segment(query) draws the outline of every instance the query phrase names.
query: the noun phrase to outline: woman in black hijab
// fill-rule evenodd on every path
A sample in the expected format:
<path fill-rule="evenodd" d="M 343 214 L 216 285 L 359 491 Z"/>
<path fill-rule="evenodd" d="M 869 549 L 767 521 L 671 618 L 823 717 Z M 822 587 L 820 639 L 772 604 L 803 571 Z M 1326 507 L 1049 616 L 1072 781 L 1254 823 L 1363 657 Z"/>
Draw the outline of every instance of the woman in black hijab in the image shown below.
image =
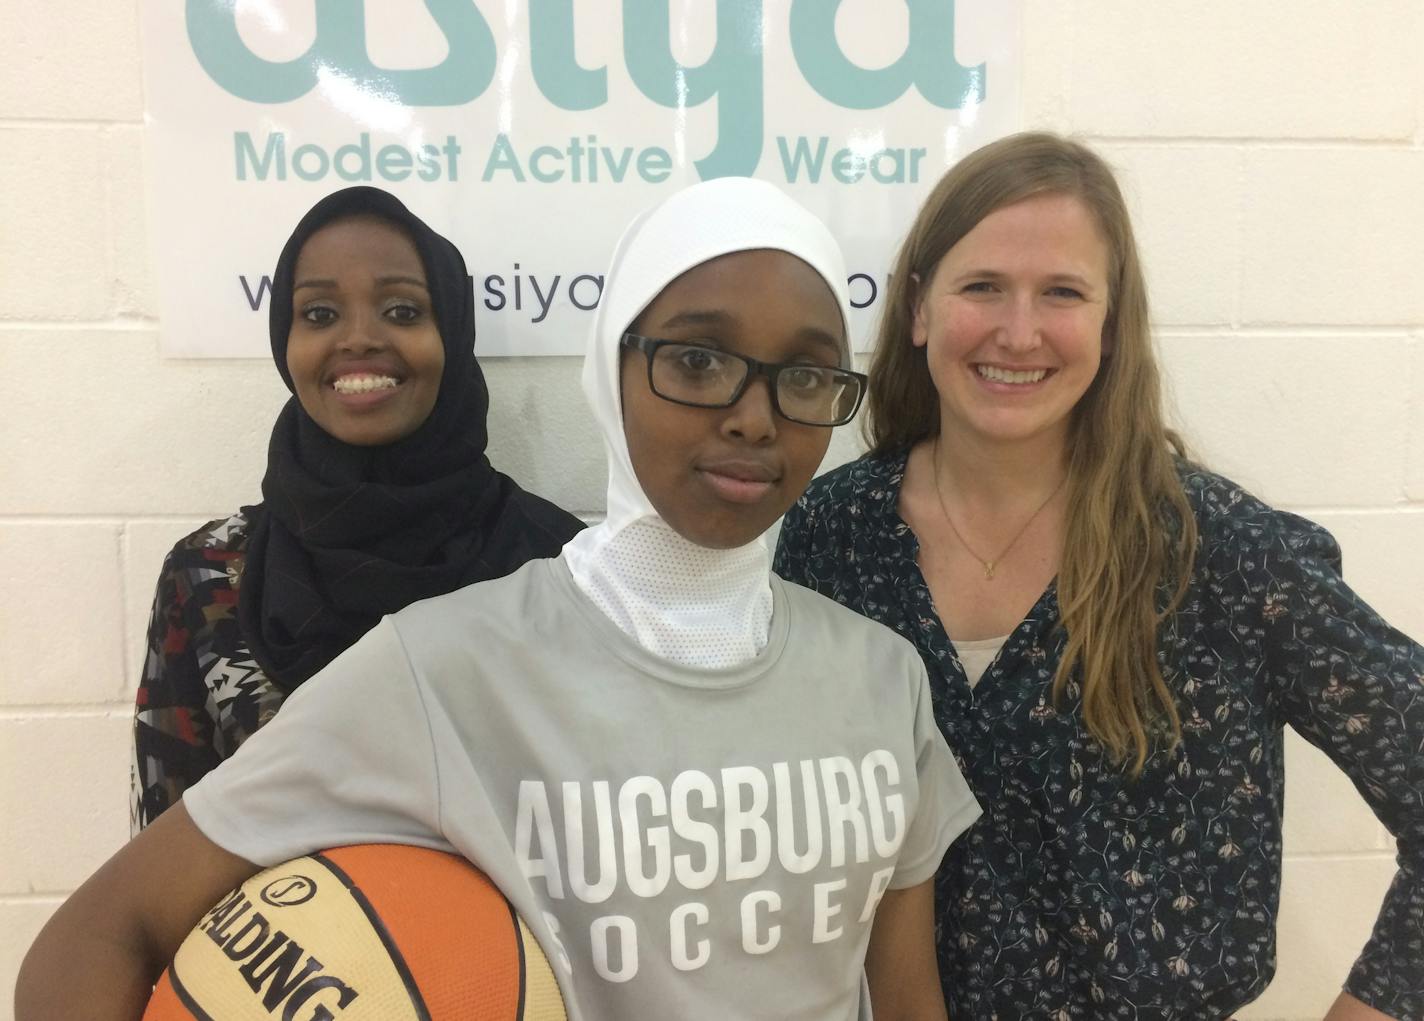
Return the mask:
<path fill-rule="evenodd" d="M 261 503 L 206 525 L 177 544 L 166 558 L 157 590 L 136 709 L 132 824 L 137 833 L 275 714 L 285 697 L 368 630 L 380 617 L 417 600 L 511 573 L 529 559 L 553 556 L 582 525 L 575 517 L 521 489 L 485 458 L 488 392 L 473 352 L 475 295 L 459 250 L 383 190 L 356 186 L 321 199 L 301 220 L 281 253 L 271 288 L 270 331 L 274 362 L 293 396 L 279 414 L 271 438 Z"/>

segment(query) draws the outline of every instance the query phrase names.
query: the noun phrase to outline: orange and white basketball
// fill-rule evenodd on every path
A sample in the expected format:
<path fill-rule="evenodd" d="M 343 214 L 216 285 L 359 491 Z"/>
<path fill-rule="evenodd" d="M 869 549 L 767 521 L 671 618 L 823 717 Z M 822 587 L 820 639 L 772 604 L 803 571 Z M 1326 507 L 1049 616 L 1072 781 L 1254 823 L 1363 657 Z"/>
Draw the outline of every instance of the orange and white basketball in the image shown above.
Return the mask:
<path fill-rule="evenodd" d="M 535 940 L 500 892 L 466 860 L 437 851 L 398 845 L 360 845 L 333 849 L 291 861 L 259 873 L 212 908 L 184 942 L 157 987 L 144 1016 L 145 1021 L 173 1021 L 177 1019 L 329 1021 L 562 1021 L 566 1015 L 551 968 Z"/>

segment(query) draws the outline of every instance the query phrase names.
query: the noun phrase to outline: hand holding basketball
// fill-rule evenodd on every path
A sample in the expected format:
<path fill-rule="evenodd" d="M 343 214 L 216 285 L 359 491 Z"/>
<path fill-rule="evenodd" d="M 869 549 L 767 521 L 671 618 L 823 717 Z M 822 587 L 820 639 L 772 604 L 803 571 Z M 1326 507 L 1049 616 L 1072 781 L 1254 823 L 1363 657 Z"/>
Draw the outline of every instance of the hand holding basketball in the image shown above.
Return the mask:
<path fill-rule="evenodd" d="M 261 872 L 216 904 L 186 939 L 162 977 L 144 1015 L 145 1021 L 189 1019 L 316 1021 L 418 1021 L 563 1021 L 566 1015 L 551 968 L 531 934 L 500 892 L 465 859 L 437 851 L 401 845 L 360 845 L 323 851 Z"/>

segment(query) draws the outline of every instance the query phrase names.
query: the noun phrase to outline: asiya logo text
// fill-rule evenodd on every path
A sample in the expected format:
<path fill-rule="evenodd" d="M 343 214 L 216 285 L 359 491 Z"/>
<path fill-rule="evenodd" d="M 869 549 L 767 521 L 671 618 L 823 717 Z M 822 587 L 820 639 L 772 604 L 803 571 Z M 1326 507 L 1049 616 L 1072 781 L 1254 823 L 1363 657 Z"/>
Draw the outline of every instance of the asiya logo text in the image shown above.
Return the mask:
<path fill-rule="evenodd" d="M 623 55 L 629 79 L 646 99 L 668 108 L 695 107 L 716 99 L 717 139 L 695 164 L 701 178 L 754 174 L 763 149 L 766 17 L 785 17 L 796 69 L 811 88 L 828 103 L 847 109 L 868 110 L 888 106 L 913 87 L 931 104 L 947 110 L 985 99 L 985 66 L 963 67 L 955 59 L 955 0 L 883 0 L 904 4 L 909 18 L 905 46 L 899 57 L 884 67 L 863 68 L 846 56 L 836 37 L 835 21 L 843 0 L 771 0 L 769 13 L 767 0 L 705 0 L 715 7 L 716 42 L 708 59 L 696 66 L 683 65 L 672 53 L 671 0 L 621 0 Z M 482 8 L 505 8 L 499 0 L 423 0 L 448 45 L 448 55 L 432 67 L 413 69 L 377 68 L 367 53 L 363 0 L 290 0 L 315 4 L 315 39 L 304 55 L 276 62 L 254 54 L 240 38 L 235 0 L 186 0 L 186 28 L 193 52 L 208 76 L 228 93 L 252 103 L 275 104 L 299 99 L 316 87 L 322 75 L 338 75 L 360 88 L 413 107 L 460 106 L 479 98 L 493 82 L 499 57 L 496 39 Z M 565 111 L 593 110 L 610 102 L 607 66 L 584 66 L 577 55 L 573 0 L 526 0 L 529 66 L 536 86 L 548 102 Z M 608 2 L 608 17 L 617 17 L 618 5 Z"/>

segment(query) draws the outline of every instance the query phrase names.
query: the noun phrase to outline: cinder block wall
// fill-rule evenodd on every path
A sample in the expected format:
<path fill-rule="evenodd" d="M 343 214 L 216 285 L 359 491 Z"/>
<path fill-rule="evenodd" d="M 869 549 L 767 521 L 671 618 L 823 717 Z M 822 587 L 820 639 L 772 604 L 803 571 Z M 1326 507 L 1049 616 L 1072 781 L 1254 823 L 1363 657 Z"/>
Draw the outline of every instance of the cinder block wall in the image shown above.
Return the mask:
<path fill-rule="evenodd" d="M 1205 460 L 1272 501 L 1327 524 L 1344 544 L 1349 581 L 1403 630 L 1424 641 L 1424 89 L 1424 0 L 1026 0 L 1024 124 L 1081 134 L 1119 166 L 1141 237 L 1176 417 Z M 15 969 L 32 936 L 57 903 L 127 836 L 129 714 L 153 584 L 163 553 L 185 530 L 257 497 L 269 425 L 285 394 L 268 362 L 167 362 L 157 355 L 154 285 L 143 203 L 141 60 L 137 0 L 75 0 L 59 5 L 0 0 L 0 148 L 6 195 L 0 207 L 0 792 L 0 1017 L 7 1017 Z M 1365 937 L 1392 870 L 1392 841 L 1325 757 L 1297 740 L 1290 748 L 1286 879 L 1277 980 L 1243 1018 L 1319 1018 Z M 579 512 L 602 510 L 602 464 L 569 358 L 490 361 L 492 459 L 530 487 Z M 856 453 L 849 433 L 833 445 L 832 461 Z"/>

